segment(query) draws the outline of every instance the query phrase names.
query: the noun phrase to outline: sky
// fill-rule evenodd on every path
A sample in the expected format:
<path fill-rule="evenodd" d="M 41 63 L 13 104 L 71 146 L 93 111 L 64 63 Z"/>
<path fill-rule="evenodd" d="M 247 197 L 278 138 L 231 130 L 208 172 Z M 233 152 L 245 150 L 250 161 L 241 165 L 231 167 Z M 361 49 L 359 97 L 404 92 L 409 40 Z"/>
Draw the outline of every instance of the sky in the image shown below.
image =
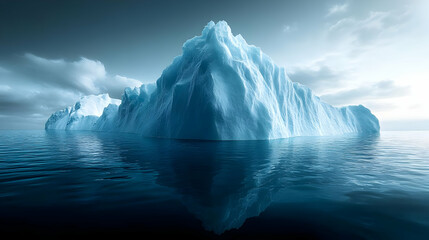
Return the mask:
<path fill-rule="evenodd" d="M 50 114 L 73 104 L 83 95 L 109 93 L 111 97 L 120 98 L 124 88 L 138 86 L 143 83 L 156 81 L 175 56 L 180 55 L 183 43 L 188 39 L 200 34 L 205 25 L 211 20 L 215 21 L 226 20 L 235 34 L 241 34 L 248 43 L 259 47 L 280 66 L 285 68 L 291 80 L 307 85 L 323 100 L 335 106 L 340 106 L 361 104 L 369 108 L 379 118 L 382 130 L 429 130 L 429 45 L 429 0 L 391 0 L 261 1 L 202 1 L 167 1 L 163 0 L 151 1 L 79 1 L 46 1 L 0 0 L 0 129 L 42 129 Z"/>

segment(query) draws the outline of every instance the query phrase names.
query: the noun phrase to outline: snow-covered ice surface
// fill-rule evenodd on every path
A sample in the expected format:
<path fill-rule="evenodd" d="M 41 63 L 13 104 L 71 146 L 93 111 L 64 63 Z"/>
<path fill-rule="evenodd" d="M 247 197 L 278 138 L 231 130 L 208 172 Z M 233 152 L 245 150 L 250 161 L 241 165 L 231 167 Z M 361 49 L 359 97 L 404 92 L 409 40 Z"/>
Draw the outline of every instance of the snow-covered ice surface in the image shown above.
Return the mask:
<path fill-rule="evenodd" d="M 48 120 L 45 125 L 45 129 L 54 129 L 77 130 L 90 130 L 94 129 L 96 123 L 99 118 L 103 113 L 103 111 L 107 111 L 118 106 L 122 102 L 119 100 L 110 98 L 108 94 L 103 94 L 99 95 L 91 95 L 82 97 L 75 105 L 62 110 L 56 112 L 52 114 Z"/>
<path fill-rule="evenodd" d="M 53 114 L 46 124 L 46 128 L 78 130 L 111 130 L 140 133 L 144 136 L 170 138 L 220 140 L 246 140 L 283 138 L 297 136 L 319 136 L 352 133 L 379 133 L 378 119 L 366 108 L 360 105 L 337 108 L 322 101 L 307 87 L 291 81 L 283 68 L 279 67 L 257 47 L 247 44 L 241 35 L 234 36 L 226 22 L 221 21 L 216 24 L 210 21 L 201 34 L 185 42 L 182 55 L 175 58 L 172 64 L 165 69 L 156 83 L 144 84 L 139 88 L 125 90 L 120 107 L 108 106 L 99 118 L 79 117 L 69 126 L 70 118 L 66 121 L 64 116 L 71 116 L 72 110 L 66 109 Z"/>

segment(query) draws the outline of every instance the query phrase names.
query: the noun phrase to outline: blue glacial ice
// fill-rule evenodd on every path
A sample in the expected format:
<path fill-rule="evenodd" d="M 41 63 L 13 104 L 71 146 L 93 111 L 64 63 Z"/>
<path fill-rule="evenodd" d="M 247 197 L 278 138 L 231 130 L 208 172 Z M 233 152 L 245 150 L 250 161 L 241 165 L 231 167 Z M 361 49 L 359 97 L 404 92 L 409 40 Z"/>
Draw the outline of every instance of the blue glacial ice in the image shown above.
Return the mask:
<path fill-rule="evenodd" d="M 72 124 L 65 124 L 63 115 L 71 115 L 69 108 L 53 114 L 46 124 L 46 129 L 88 130 L 134 132 L 150 137 L 217 140 L 247 140 L 284 138 L 298 136 L 320 136 L 353 133 L 379 133 L 379 123 L 377 118 L 366 108 L 361 105 L 336 108 L 322 101 L 305 86 L 290 80 L 283 68 L 279 67 L 257 47 L 248 44 L 241 35 L 233 35 L 230 28 L 224 20 L 216 24 L 210 21 L 201 34 L 185 42 L 182 55 L 175 58 L 172 64 L 165 69 L 160 77 L 155 83 L 145 84 L 138 88 L 126 88 L 122 97 L 122 102 L 119 106 L 111 105 L 106 108 L 101 116 L 89 115 L 85 117 L 67 118 Z"/>
<path fill-rule="evenodd" d="M 99 95 L 91 95 L 82 97 L 75 105 L 62 110 L 56 112 L 50 116 L 45 125 L 45 129 L 54 129 L 77 130 L 93 130 L 98 120 L 101 120 L 100 117 L 103 113 L 108 111 L 113 108 L 118 108 L 118 105 L 122 102 L 119 100 L 110 98 L 108 94 L 103 94 Z"/>

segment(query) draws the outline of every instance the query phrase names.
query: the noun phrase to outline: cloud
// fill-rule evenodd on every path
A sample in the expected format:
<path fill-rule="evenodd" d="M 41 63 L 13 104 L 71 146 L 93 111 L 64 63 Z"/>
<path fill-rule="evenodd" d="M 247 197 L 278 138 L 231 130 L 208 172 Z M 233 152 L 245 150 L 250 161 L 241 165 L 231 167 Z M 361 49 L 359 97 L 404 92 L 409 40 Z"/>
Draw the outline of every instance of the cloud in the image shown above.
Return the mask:
<path fill-rule="evenodd" d="M 334 87 L 338 87 L 341 83 L 343 73 L 336 71 L 325 65 L 323 63 L 315 65 L 308 67 L 297 67 L 292 69 L 288 74 L 288 75 L 292 81 L 301 83 L 302 84 L 317 92 L 322 91 L 326 89 L 330 89 Z"/>
<path fill-rule="evenodd" d="M 356 104 L 373 100 L 377 100 L 391 98 L 401 97 L 407 95 L 409 92 L 409 86 L 398 86 L 394 81 L 390 80 L 385 80 L 369 85 L 367 85 L 347 90 L 338 91 L 338 92 L 331 94 L 322 95 L 321 99 L 331 104 L 335 105 L 339 105 Z"/>
<path fill-rule="evenodd" d="M 86 95 L 91 94 L 109 93 L 113 98 L 120 98 L 122 92 L 125 87 L 133 87 L 141 85 L 141 82 L 137 80 L 120 76 L 109 76 L 106 71 L 104 66 L 101 62 L 83 58 L 77 61 L 68 62 L 62 59 L 47 59 L 30 54 L 25 54 L 26 64 L 19 69 L 19 74 L 32 81 L 48 87 L 56 87 L 79 93 Z"/>
<path fill-rule="evenodd" d="M 331 7 L 328 11 L 327 17 L 328 16 L 334 15 L 336 14 L 346 12 L 348 9 L 348 4 L 346 3 L 342 4 L 337 4 Z"/>
<path fill-rule="evenodd" d="M 143 83 L 138 80 L 118 75 L 116 75 L 112 77 L 108 77 L 100 86 L 101 92 L 105 92 L 109 93 L 110 96 L 115 98 L 119 98 L 122 96 L 123 92 L 126 87 L 136 87 L 141 85 Z"/>
<path fill-rule="evenodd" d="M 289 33 L 295 31 L 297 27 L 296 28 L 296 24 L 292 24 L 294 25 L 284 25 L 283 28 L 283 32 L 285 33 Z"/>
<path fill-rule="evenodd" d="M 16 87 L 11 88 L 6 91 L 0 91 L 0 129 L 20 128 L 18 129 L 27 128 L 43 128 L 44 123 L 52 112 L 73 104 L 80 96 L 72 92 L 59 89 L 45 89 L 41 88 L 36 90 L 32 90 L 24 87 Z"/>
<path fill-rule="evenodd" d="M 107 93 L 114 98 L 120 98 L 125 87 L 131 87 L 140 86 L 141 82 L 137 80 L 118 75 L 109 75 L 101 62 L 84 58 L 74 61 L 67 61 L 63 59 L 47 59 L 31 54 L 26 54 L 20 59 L 19 63 L 9 67 L 7 71 L 0 71 L 0 78 L 2 82 L 0 86 L 0 124 L 4 127 L 16 126 L 22 128 L 34 127 L 43 128 L 43 124 L 52 112 L 56 111 L 74 103 L 83 95 Z M 29 126 L 24 124 L 26 118 L 29 122 Z"/>
<path fill-rule="evenodd" d="M 380 49 L 384 49 L 394 40 L 402 26 L 408 19 L 408 15 L 407 11 L 399 12 L 385 12 L 369 11 L 367 15 L 363 18 L 347 17 L 326 25 L 325 32 L 326 39 L 324 39 L 332 48 L 327 50 L 315 60 L 298 65 L 292 66 L 289 75 L 292 81 L 299 82 L 311 88 L 327 102 L 335 105 L 358 104 L 371 100 L 370 104 L 378 109 L 388 106 L 384 103 L 382 103 L 383 99 L 397 95 L 405 94 L 409 91 L 409 87 L 405 87 L 397 86 L 394 81 L 381 81 L 385 76 L 374 70 L 374 65 L 382 62 L 376 62 L 374 55 L 379 56 Z"/>
<path fill-rule="evenodd" d="M 395 35 L 405 19 L 408 13 L 404 12 L 401 14 L 390 12 L 379 12 L 371 11 L 366 17 L 359 19 L 351 17 L 343 18 L 331 24 L 327 25 L 326 32 L 326 41 L 335 48 L 327 52 L 316 60 L 306 64 L 292 66 L 289 75 L 292 81 L 299 82 L 309 87 L 318 94 L 325 94 L 328 92 L 334 92 L 344 88 L 344 85 L 351 85 L 356 84 L 350 81 L 360 74 L 357 69 L 361 66 L 366 56 L 362 57 L 365 54 L 377 49 L 381 46 L 386 46 L 391 39 L 390 36 Z M 348 8 L 348 4 L 336 5 L 331 8 L 333 12 L 338 11 L 344 11 Z M 379 79 L 372 79 L 373 82 Z"/>
<path fill-rule="evenodd" d="M 0 85 L 0 93 L 3 92 L 9 91 L 11 88 L 10 86 L 6 85 Z"/>
<path fill-rule="evenodd" d="M 283 30 L 283 32 L 290 32 L 291 30 L 291 26 L 287 25 L 284 25 Z"/>
<path fill-rule="evenodd" d="M 362 19 L 358 19 L 351 17 L 343 18 L 328 26 L 328 31 L 327 31 L 329 40 L 339 43 L 349 48 L 359 48 L 360 50 L 371 45 L 384 44 L 388 43 L 404 24 L 407 20 L 409 13 L 406 11 L 400 13 L 396 12 L 389 12 L 371 11 L 367 17 Z"/>

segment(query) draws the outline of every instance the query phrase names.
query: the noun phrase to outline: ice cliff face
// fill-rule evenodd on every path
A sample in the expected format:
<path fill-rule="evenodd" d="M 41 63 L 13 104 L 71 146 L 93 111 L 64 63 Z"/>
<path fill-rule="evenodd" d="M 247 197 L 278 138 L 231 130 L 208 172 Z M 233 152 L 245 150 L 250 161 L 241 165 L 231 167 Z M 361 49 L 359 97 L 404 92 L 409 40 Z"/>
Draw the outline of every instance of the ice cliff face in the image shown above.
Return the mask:
<path fill-rule="evenodd" d="M 115 112 L 114 106 L 107 109 L 94 125 L 93 130 L 115 130 L 140 133 L 146 136 L 155 137 L 190 139 L 233 140 L 268 139 L 283 138 L 295 136 L 308 136 L 331 135 L 350 133 L 370 133 L 379 131 L 378 119 L 367 109 L 361 105 L 337 108 L 323 102 L 308 88 L 298 83 L 292 82 L 287 76 L 284 69 L 279 67 L 257 47 L 248 44 L 240 35 L 234 36 L 226 22 L 221 21 L 216 24 L 212 21 L 205 27 L 201 35 L 188 40 L 183 46 L 183 54 L 175 58 L 172 64 L 165 69 L 155 84 L 145 84 L 138 88 L 125 90 L 121 104 Z M 64 129 L 61 121 L 52 120 L 57 128 Z M 68 129 L 80 129 L 77 127 Z"/>
<path fill-rule="evenodd" d="M 54 129 L 77 130 L 91 130 L 95 128 L 95 124 L 104 111 L 107 111 L 118 106 L 121 101 L 119 100 L 110 98 L 108 94 L 103 94 L 99 95 L 91 95 L 83 97 L 73 106 L 56 112 L 49 118 L 45 125 L 45 129 Z"/>

